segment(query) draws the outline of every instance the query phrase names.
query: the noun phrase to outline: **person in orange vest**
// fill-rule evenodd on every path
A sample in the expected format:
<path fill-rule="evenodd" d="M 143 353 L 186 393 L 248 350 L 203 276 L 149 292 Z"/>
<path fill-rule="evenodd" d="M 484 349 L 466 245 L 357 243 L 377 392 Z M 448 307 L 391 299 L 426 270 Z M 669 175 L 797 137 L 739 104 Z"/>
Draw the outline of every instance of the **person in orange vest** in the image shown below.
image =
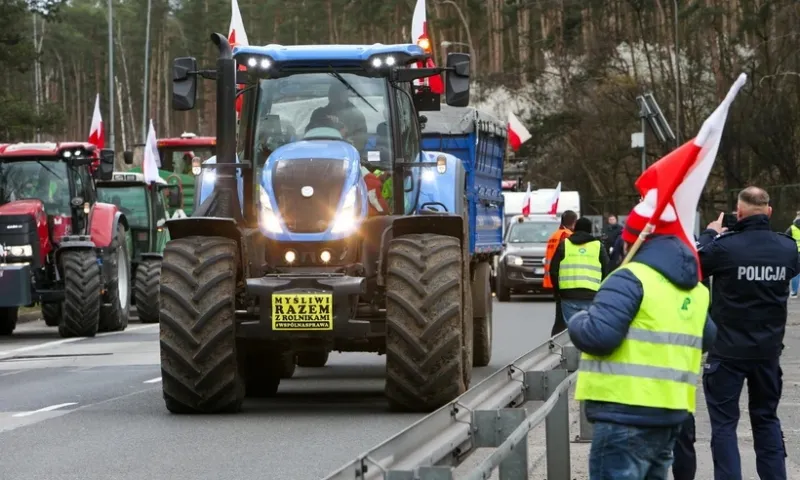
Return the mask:
<path fill-rule="evenodd" d="M 548 240 L 545 255 L 545 274 L 543 280 L 543 287 L 553 289 L 554 285 L 550 276 L 550 265 L 557 248 L 562 241 L 570 236 L 574 230 L 578 217 L 577 213 L 571 210 L 566 210 L 561 217 L 561 223 L 559 227 L 551 236 Z M 563 316 L 561 305 L 561 300 L 557 291 L 554 291 L 554 297 L 556 306 L 555 319 L 551 334 L 553 336 L 567 329 Z"/>
<path fill-rule="evenodd" d="M 382 193 L 383 183 L 375 173 L 369 171 L 366 167 L 362 166 L 361 169 L 362 176 L 367 187 L 368 207 L 368 216 L 387 215 L 389 212 L 389 207 Z"/>

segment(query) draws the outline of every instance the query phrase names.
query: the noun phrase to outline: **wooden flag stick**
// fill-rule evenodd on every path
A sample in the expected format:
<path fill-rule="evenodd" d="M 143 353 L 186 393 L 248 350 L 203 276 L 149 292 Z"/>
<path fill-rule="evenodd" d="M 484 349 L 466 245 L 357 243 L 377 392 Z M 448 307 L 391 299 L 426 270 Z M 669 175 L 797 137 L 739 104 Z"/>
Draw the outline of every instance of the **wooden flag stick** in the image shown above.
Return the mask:
<path fill-rule="evenodd" d="M 647 223 L 645 227 L 642 231 L 633 245 L 629 249 L 621 264 L 621 266 L 625 265 L 631 261 L 633 257 L 638 251 L 643 243 L 646 239 L 655 229 L 655 225 L 651 223 Z"/>

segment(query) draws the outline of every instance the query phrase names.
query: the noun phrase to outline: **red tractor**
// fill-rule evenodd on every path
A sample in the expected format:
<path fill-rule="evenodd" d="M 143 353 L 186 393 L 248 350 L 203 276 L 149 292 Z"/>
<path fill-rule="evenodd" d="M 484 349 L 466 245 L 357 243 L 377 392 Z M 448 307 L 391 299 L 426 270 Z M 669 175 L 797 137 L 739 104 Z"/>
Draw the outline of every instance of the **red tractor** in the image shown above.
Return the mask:
<path fill-rule="evenodd" d="M 72 142 L 68 143 L 36 143 L 0 144 L 0 293 L 0 335 L 10 335 L 16 326 L 19 307 L 40 304 L 46 325 L 57 326 L 61 337 L 92 337 L 98 332 L 124 330 L 128 325 L 131 292 L 127 220 L 116 205 L 96 202 L 94 179 L 111 179 L 114 165 L 114 150 L 98 151 L 92 144 Z"/>

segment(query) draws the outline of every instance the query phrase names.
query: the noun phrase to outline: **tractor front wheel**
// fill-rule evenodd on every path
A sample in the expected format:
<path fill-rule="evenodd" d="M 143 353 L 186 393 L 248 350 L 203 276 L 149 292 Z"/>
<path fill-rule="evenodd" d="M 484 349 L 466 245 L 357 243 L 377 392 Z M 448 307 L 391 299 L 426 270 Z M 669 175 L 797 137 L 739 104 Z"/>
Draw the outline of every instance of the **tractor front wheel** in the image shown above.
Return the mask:
<path fill-rule="evenodd" d="M 138 313 L 138 317 L 141 323 L 157 323 L 159 320 L 159 281 L 161 270 L 161 260 L 153 259 L 145 259 L 137 266 L 134 285 L 134 296 Z"/>
<path fill-rule="evenodd" d="M 52 327 L 57 327 L 61 323 L 62 313 L 63 311 L 62 302 L 48 302 L 41 304 L 41 313 L 46 325 Z"/>
<path fill-rule="evenodd" d="M 126 329 L 129 321 L 131 290 L 130 259 L 128 255 L 125 229 L 123 225 L 119 225 L 111 244 L 103 257 L 103 263 L 107 265 L 106 302 L 101 309 L 99 331 L 122 331 Z"/>
<path fill-rule="evenodd" d="M 98 331 L 100 314 L 102 282 L 100 268 L 97 257 L 94 251 L 87 249 L 80 250 L 68 250 L 64 252 L 60 256 L 64 274 L 64 299 L 63 314 L 59 328 L 60 337 L 94 337 Z"/>

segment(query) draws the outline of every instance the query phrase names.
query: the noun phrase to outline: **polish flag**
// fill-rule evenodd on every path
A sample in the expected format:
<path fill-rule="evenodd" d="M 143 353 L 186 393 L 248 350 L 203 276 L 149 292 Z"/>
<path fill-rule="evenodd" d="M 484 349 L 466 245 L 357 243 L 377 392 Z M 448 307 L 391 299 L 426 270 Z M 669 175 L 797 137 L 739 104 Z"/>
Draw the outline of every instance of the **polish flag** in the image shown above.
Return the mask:
<path fill-rule="evenodd" d="M 159 168 L 161 165 L 160 158 L 157 146 L 157 138 L 152 119 L 151 118 L 144 152 L 143 167 L 143 174 L 146 183 L 153 183 L 158 181 L 159 175 Z"/>
<path fill-rule="evenodd" d="M 559 182 L 552 197 L 550 207 L 548 213 L 551 215 L 557 215 L 559 199 L 560 199 L 561 187 L 561 182 Z"/>
<path fill-rule="evenodd" d="M 531 212 L 531 189 L 530 182 L 528 182 L 527 189 L 526 193 L 523 199 L 522 208 L 522 212 L 523 216 L 527 218 Z"/>
<path fill-rule="evenodd" d="M 518 151 L 522 144 L 530 139 L 531 135 L 519 119 L 511 112 L 509 112 L 508 119 L 508 140 L 512 148 L 515 152 Z"/>
<path fill-rule="evenodd" d="M 416 45 L 420 46 L 427 53 L 432 55 L 432 47 L 428 33 L 426 15 L 426 0 L 417 0 L 413 14 L 411 29 L 411 42 Z M 434 94 L 444 94 L 444 87 L 441 74 L 437 74 L 421 80 L 421 85 L 428 85 Z M 416 63 L 416 68 L 432 68 L 436 67 L 432 57 L 423 62 Z"/>
<path fill-rule="evenodd" d="M 228 41 L 232 48 L 236 46 L 248 46 L 249 44 L 248 38 L 244 28 L 242 17 L 239 8 L 237 0 L 232 0 L 232 13 L 228 37 Z M 237 114 L 241 113 L 242 105 L 242 95 L 237 96 L 235 107 Z M 247 70 L 243 64 L 238 67 L 240 71 Z"/>
<path fill-rule="evenodd" d="M 105 145 L 105 140 L 103 123 L 101 115 L 99 102 L 100 102 L 99 92 L 96 97 L 88 141 L 90 143 L 94 145 L 99 149 L 103 149 Z"/>
<path fill-rule="evenodd" d="M 729 109 L 739 91 L 746 82 L 747 77 L 744 73 L 739 76 L 720 105 L 704 122 L 697 136 L 671 152 L 645 170 L 636 182 L 636 187 L 644 199 L 643 204 L 655 205 L 644 216 L 650 219 L 642 233 L 643 237 L 653 231 L 653 219 L 661 219 L 667 221 L 677 219 L 680 223 L 682 235 L 679 235 L 682 241 L 698 255 L 693 235 L 699 199 L 715 161 Z"/>

